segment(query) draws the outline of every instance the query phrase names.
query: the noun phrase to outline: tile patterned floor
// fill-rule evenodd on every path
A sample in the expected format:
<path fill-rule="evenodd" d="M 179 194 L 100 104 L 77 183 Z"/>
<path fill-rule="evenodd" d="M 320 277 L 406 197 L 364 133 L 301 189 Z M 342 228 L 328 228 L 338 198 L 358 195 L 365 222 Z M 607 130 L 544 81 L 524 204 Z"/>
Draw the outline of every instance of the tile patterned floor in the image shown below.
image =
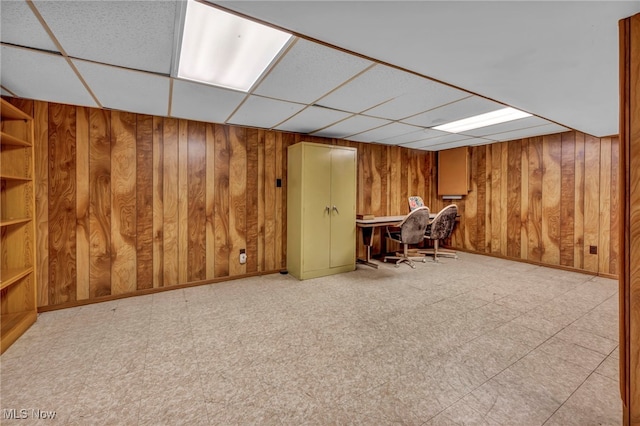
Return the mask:
<path fill-rule="evenodd" d="M 495 425 L 618 425 L 621 421 L 618 375 L 617 281 L 487 257 L 461 253 L 458 261 L 418 263 L 416 269 L 382 264 L 379 271 L 360 266 L 355 272 L 301 282 L 289 276 L 273 275 L 156 294 L 40 314 L 37 323 L 0 358 L 1 409 L 26 409 L 27 420 L 14 421 L 0 419 L 3 424 L 140 425 L 320 424 Z M 57 412 L 54 420 L 34 420 L 32 409 Z"/>

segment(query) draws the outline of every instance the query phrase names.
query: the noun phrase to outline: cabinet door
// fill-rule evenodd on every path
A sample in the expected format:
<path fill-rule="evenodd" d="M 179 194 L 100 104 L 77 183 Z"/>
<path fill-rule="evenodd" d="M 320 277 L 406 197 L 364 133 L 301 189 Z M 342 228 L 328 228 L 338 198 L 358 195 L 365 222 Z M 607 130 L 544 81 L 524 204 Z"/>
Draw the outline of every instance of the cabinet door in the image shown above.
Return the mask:
<path fill-rule="evenodd" d="M 303 231 L 303 271 L 311 271 L 329 268 L 330 244 L 330 212 L 327 208 L 331 202 L 331 147 L 321 147 L 309 145 L 304 147 L 303 172 Z"/>
<path fill-rule="evenodd" d="M 332 217 L 331 230 L 330 267 L 336 267 L 355 263 L 355 247 L 356 229 L 355 225 L 356 195 L 356 175 L 355 152 L 350 150 L 336 149 L 332 151 L 331 198 L 331 213 Z"/>

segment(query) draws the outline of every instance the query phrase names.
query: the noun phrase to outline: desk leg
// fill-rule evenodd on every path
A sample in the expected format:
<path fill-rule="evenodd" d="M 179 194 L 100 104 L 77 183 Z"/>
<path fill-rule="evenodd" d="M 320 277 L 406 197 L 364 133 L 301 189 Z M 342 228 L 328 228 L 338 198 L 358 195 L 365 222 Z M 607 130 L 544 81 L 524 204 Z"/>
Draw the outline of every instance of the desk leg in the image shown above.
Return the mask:
<path fill-rule="evenodd" d="M 366 259 L 357 259 L 357 263 L 366 265 L 377 269 L 378 265 L 372 262 L 371 261 L 371 249 L 373 242 L 373 237 L 374 227 L 361 227 L 363 243 L 366 248 Z"/>

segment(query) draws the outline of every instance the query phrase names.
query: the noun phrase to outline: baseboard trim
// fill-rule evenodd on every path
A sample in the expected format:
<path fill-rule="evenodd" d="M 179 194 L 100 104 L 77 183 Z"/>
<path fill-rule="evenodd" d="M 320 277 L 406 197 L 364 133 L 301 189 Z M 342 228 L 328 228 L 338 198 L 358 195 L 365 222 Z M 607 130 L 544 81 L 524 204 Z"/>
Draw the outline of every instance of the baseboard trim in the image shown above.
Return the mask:
<path fill-rule="evenodd" d="M 618 280 L 619 279 L 618 275 L 605 273 L 601 273 L 560 265 L 549 264 L 541 262 L 531 261 L 531 260 L 505 256 L 500 254 L 480 252 L 476 251 L 449 246 L 445 246 L 446 248 L 463 252 L 497 258 L 540 266 L 573 272 L 581 273 L 589 275 Z"/>
<path fill-rule="evenodd" d="M 186 288 L 231 281 L 244 278 L 280 273 L 281 269 L 267 271 L 250 273 L 241 275 L 216 278 L 208 280 L 201 280 L 172 286 L 146 289 L 139 290 L 134 292 L 116 295 L 103 296 L 90 299 L 69 302 L 53 305 L 38 307 L 38 313 L 46 312 L 104 302 L 145 295 Z"/>

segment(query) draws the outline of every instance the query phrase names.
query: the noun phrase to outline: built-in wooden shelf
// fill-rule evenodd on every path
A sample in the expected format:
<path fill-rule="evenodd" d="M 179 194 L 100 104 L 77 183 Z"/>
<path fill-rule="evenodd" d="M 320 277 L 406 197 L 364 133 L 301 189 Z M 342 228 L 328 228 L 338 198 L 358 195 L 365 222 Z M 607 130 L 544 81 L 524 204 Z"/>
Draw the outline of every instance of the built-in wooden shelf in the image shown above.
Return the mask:
<path fill-rule="evenodd" d="M 17 108 L 11 104 L 7 102 L 3 102 L 0 109 L 0 115 L 2 120 L 30 120 L 33 118 Z"/>
<path fill-rule="evenodd" d="M 2 306 L 1 319 L 0 352 L 3 352 L 29 328 L 37 319 L 36 271 L 37 265 L 33 248 L 36 243 L 34 214 L 35 210 L 34 181 L 34 129 L 33 118 L 3 98 L 0 98 L 0 182 L 0 188 L 2 207 L 0 214 L 0 260 L 0 301 Z"/>
<path fill-rule="evenodd" d="M 10 286 L 22 278 L 33 272 L 33 267 L 27 267 L 23 268 L 2 269 L 2 276 L 0 276 L 0 291 Z"/>
<path fill-rule="evenodd" d="M 28 142 L 22 139 L 16 137 L 10 134 L 4 132 L 0 132 L 0 143 L 3 145 L 11 145 L 25 147 L 31 147 L 31 143 Z"/>
<path fill-rule="evenodd" d="M 0 318 L 1 325 L 0 329 L 1 337 L 1 351 L 3 352 L 29 328 L 29 326 L 35 322 L 37 317 L 37 311 L 35 310 L 13 313 L 3 314 Z"/>
<path fill-rule="evenodd" d="M 10 180 L 25 181 L 29 182 L 33 179 L 31 177 L 17 176 L 2 174 L 0 174 L 0 179 Z"/>
<path fill-rule="evenodd" d="M 14 225 L 28 222 L 32 220 L 33 219 L 26 217 L 28 218 L 24 218 L 4 219 L 0 219 L 0 227 L 2 227 Z"/>

